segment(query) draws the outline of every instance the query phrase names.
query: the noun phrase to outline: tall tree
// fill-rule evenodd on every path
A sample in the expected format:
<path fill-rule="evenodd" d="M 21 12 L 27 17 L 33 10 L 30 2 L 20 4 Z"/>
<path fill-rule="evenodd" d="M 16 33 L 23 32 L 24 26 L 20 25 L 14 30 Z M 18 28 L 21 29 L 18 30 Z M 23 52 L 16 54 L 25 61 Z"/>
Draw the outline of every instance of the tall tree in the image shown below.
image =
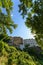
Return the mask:
<path fill-rule="evenodd" d="M 16 28 L 17 27 L 16 23 L 15 25 L 11 18 L 11 14 L 10 14 L 13 8 L 13 5 L 12 0 L 0 0 L 0 34 L 3 33 L 1 34 L 6 34 L 8 29 L 10 32 L 11 34 L 12 32 L 12 28 Z M 6 14 L 2 12 L 2 8 L 4 10 L 5 9 L 6 10 Z"/>
<path fill-rule="evenodd" d="M 35 38 L 41 47 L 43 48 L 43 0 L 20 0 L 21 4 L 20 2 L 19 9 L 19 13 L 20 11 L 23 17 L 28 16 L 26 18 L 26 22 L 25 23 L 27 27 L 31 29 L 32 33 L 35 34 Z"/>

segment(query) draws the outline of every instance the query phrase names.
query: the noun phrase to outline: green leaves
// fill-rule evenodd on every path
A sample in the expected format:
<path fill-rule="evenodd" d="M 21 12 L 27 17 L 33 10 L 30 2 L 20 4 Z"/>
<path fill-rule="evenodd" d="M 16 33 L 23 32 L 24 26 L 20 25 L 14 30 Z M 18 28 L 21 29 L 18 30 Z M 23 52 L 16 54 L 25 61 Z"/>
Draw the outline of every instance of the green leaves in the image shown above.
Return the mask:
<path fill-rule="evenodd" d="M 27 16 L 25 24 L 27 27 L 30 28 L 33 34 L 35 34 L 35 38 L 36 38 L 36 36 L 38 36 L 37 40 L 39 40 L 42 39 L 43 40 L 43 1 L 42 0 L 34 0 L 34 1 L 33 0 L 20 0 L 20 5 L 21 7 L 19 7 L 20 11 L 22 13 L 22 16 L 24 16 L 24 17 Z M 40 43 L 40 46 L 42 44 L 42 41 L 41 42 L 37 42 Z M 39 38 L 39 33 L 41 37 Z M 24 5 L 24 8 L 22 6 Z M 24 14 L 26 12 L 26 14 Z M 21 8 L 22 7 L 22 9 Z M 25 9 L 26 9 L 26 10 Z M 21 11 L 22 11 L 22 12 Z M 39 39 L 38 39 L 39 38 Z"/>
<path fill-rule="evenodd" d="M 2 6 L 2 3 L 0 1 L 0 6 Z"/>
<path fill-rule="evenodd" d="M 27 14 L 29 10 L 31 6 L 32 8 L 32 4 L 33 6 L 32 0 L 20 0 L 19 8 L 19 12 L 21 12 L 21 14 L 23 17 L 24 19 L 25 15 L 27 15 Z"/>
<path fill-rule="evenodd" d="M 17 27 L 17 24 L 14 24 L 14 22 L 13 22 L 10 14 L 11 14 L 11 11 L 13 6 L 13 2 L 11 0 L 0 0 L 0 26 L 2 30 L 2 33 L 5 33 L 6 34 L 8 29 L 9 30 L 11 34 L 12 33 L 12 29 L 14 28 L 14 29 Z M 2 13 L 2 8 L 6 10 L 6 14 L 5 13 Z M 14 27 L 12 28 L 12 27 Z"/>

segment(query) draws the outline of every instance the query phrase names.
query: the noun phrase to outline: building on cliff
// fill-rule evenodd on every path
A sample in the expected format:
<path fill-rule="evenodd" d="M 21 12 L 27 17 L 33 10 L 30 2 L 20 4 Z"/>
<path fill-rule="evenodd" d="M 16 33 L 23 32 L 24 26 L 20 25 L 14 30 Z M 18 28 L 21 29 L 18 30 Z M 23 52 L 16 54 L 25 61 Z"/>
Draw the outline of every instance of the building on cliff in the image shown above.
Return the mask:
<path fill-rule="evenodd" d="M 8 44 L 13 46 L 18 47 L 21 49 L 23 49 L 27 43 L 29 46 L 29 47 L 38 46 L 38 45 L 35 39 L 24 39 L 20 37 L 10 37 L 10 40 Z"/>

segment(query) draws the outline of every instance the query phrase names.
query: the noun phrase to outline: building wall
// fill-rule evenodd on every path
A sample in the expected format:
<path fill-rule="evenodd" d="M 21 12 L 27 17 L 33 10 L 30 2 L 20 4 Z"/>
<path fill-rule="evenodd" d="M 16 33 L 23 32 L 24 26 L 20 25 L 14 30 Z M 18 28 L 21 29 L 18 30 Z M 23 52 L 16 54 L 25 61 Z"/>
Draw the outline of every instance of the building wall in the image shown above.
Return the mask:
<path fill-rule="evenodd" d="M 10 40 L 8 44 L 11 45 L 16 46 L 20 46 L 18 45 L 23 44 L 23 39 L 20 37 L 10 37 Z"/>
<path fill-rule="evenodd" d="M 29 47 L 38 46 L 38 45 L 35 39 L 25 39 L 24 38 L 23 43 L 24 44 L 20 45 L 20 49 L 23 50 L 24 47 L 25 49 L 25 45 L 28 44 L 29 44 Z"/>
<path fill-rule="evenodd" d="M 19 45 L 19 44 L 23 44 L 23 39 L 20 37 L 14 37 L 13 40 L 14 44 Z"/>
<path fill-rule="evenodd" d="M 26 45 L 22 44 L 18 47 L 22 50 L 24 50 L 22 49 L 26 47 L 24 46 Z"/>
<path fill-rule="evenodd" d="M 35 39 L 24 39 L 24 40 L 23 44 L 26 45 L 24 44 L 29 44 L 31 46 L 37 46 L 38 45 Z"/>

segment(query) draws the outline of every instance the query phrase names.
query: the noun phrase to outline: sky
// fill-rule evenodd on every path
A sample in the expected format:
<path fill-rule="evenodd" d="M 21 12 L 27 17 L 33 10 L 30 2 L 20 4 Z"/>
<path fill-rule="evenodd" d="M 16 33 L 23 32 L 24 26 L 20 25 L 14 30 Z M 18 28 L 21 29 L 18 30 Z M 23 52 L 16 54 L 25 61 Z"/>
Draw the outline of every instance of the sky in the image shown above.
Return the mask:
<path fill-rule="evenodd" d="M 15 37 L 13 36 L 22 37 L 24 39 L 29 39 L 34 38 L 30 30 L 30 29 L 27 28 L 25 24 L 25 20 L 27 19 L 23 19 L 19 12 L 18 11 L 19 9 L 18 4 L 20 3 L 19 0 L 12 0 L 14 4 L 13 7 L 13 9 L 11 13 L 12 21 L 13 19 L 14 23 L 18 24 L 18 26 L 15 30 L 14 29 L 12 34 L 11 35 L 8 31 L 8 35 L 11 36 L 12 36 Z"/>

